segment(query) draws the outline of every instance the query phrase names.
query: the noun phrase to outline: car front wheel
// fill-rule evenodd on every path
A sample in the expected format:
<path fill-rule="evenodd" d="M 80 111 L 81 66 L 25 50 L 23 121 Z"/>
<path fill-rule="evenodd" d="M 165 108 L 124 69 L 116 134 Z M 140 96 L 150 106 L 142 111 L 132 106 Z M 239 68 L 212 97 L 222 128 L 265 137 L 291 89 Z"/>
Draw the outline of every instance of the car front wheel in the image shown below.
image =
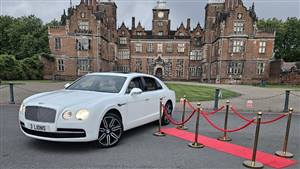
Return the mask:
<path fill-rule="evenodd" d="M 165 113 L 168 113 L 171 117 L 172 114 L 173 108 L 172 104 L 173 103 L 167 102 L 165 106 L 165 110 L 168 111 Z M 162 121 L 161 119 L 162 123 L 163 127 L 164 125 L 168 125 L 170 123 L 166 116 L 164 114 L 162 117 Z"/>
<path fill-rule="evenodd" d="M 98 146 L 103 148 L 107 148 L 112 147 L 118 144 L 121 138 L 123 131 L 123 127 L 121 119 L 118 115 L 111 113 L 109 113 L 105 115 L 100 125 L 98 138 L 97 143 Z"/>

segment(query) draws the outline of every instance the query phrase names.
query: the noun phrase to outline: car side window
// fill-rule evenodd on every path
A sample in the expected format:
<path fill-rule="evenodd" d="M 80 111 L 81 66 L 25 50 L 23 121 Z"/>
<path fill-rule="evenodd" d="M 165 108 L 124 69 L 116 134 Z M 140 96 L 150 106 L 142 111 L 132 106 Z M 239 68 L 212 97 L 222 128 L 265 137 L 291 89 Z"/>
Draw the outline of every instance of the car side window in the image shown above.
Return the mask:
<path fill-rule="evenodd" d="M 145 82 L 145 87 L 146 91 L 152 91 L 162 89 L 161 85 L 153 78 L 149 77 L 145 77 L 143 78 Z"/>
<path fill-rule="evenodd" d="M 129 84 L 126 91 L 126 94 L 129 94 L 133 88 L 141 88 L 139 89 L 143 90 L 141 80 L 141 78 L 139 77 L 132 79 Z"/>

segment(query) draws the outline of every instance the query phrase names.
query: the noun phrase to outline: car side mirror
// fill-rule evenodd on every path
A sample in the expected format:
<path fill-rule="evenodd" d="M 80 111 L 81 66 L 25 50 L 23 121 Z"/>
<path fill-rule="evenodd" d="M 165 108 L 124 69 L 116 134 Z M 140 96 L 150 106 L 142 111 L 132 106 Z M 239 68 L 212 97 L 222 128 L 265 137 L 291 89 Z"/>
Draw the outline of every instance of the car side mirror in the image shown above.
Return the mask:
<path fill-rule="evenodd" d="M 130 93 L 130 95 L 134 96 L 137 95 L 141 94 L 142 92 L 143 91 L 139 88 L 133 88 Z"/>
<path fill-rule="evenodd" d="M 65 84 L 64 87 L 65 89 L 69 87 L 71 84 L 69 83 Z"/>

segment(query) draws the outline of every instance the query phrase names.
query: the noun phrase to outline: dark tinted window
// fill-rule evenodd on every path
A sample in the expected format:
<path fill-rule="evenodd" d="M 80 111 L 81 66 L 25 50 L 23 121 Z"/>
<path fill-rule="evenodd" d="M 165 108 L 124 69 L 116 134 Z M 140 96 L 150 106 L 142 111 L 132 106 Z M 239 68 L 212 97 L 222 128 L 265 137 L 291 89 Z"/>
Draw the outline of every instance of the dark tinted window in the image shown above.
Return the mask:
<path fill-rule="evenodd" d="M 147 91 L 152 91 L 160 89 L 162 89 L 161 85 L 153 78 L 149 77 L 144 77 L 145 85 L 146 92 Z"/>
<path fill-rule="evenodd" d="M 139 77 L 132 79 L 129 84 L 127 88 L 126 93 L 130 93 L 133 88 L 141 88 L 139 89 L 143 90 L 141 79 L 142 78 Z"/>
<path fill-rule="evenodd" d="M 122 88 L 123 85 L 126 80 L 126 77 L 117 76 L 103 75 L 89 75 L 84 77 L 83 77 L 77 81 L 67 88 L 69 90 L 83 90 L 100 92 L 115 93 L 119 93 Z"/>

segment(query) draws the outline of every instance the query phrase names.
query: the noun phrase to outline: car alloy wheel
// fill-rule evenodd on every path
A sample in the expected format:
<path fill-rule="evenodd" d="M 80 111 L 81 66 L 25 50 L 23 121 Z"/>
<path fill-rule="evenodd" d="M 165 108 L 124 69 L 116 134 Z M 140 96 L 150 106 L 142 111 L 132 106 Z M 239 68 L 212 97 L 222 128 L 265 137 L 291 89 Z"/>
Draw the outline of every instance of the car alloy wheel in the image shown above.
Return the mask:
<path fill-rule="evenodd" d="M 97 142 L 100 148 L 101 147 L 107 148 L 110 147 L 115 146 L 120 141 L 123 131 L 123 126 L 120 117 L 114 114 L 108 113 L 110 114 L 105 115 L 100 125 L 98 138 Z"/>
<path fill-rule="evenodd" d="M 173 108 L 171 103 L 169 102 L 167 102 L 167 104 L 165 106 L 166 109 L 165 109 L 170 116 L 171 116 L 171 115 Z M 164 115 L 163 114 L 162 121 L 162 125 L 168 125 L 170 123 L 166 116 Z"/>

